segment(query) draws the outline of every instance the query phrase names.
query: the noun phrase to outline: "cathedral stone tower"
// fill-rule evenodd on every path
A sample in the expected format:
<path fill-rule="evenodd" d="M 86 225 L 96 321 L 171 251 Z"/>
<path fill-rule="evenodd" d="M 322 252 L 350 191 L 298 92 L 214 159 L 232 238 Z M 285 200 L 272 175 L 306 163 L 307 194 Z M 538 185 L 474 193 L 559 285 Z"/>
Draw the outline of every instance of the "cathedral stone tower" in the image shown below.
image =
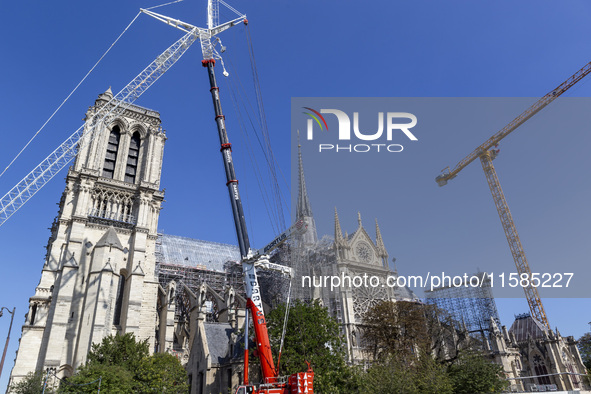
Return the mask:
<path fill-rule="evenodd" d="M 97 126 L 96 138 L 89 144 L 82 145 L 74 165 L 70 168 L 66 178 L 66 187 L 60 201 L 58 215 L 52 227 L 40 281 L 30 302 L 10 383 L 20 380 L 30 371 L 47 370 L 61 377 L 70 375 L 85 361 L 92 344 L 97 343 L 110 334 L 131 332 L 141 339 L 147 339 L 154 349 L 158 282 L 155 273 L 155 245 L 159 213 L 164 194 L 159 188 L 164 143 L 166 139 L 158 113 L 138 106 L 130 106 Z M 95 114 L 113 98 L 110 88 L 99 97 L 87 113 L 85 127 L 89 128 Z"/>

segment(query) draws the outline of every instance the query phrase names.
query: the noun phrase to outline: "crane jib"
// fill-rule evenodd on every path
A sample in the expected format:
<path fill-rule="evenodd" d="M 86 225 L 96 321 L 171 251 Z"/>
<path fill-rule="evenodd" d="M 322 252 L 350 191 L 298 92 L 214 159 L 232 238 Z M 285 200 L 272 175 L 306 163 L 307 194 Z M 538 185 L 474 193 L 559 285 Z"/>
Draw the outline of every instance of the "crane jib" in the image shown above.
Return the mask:
<path fill-rule="evenodd" d="M 496 133 L 467 156 L 458 163 L 451 171 L 443 173 L 435 179 L 442 186 L 448 180 L 453 178 L 465 167 L 481 155 L 492 147 L 496 145 L 504 138 L 549 104 L 559 97 L 587 75 L 591 72 L 591 62 L 589 62 L 560 85 L 541 98 L 525 111 L 517 117 L 502 129 Z"/>

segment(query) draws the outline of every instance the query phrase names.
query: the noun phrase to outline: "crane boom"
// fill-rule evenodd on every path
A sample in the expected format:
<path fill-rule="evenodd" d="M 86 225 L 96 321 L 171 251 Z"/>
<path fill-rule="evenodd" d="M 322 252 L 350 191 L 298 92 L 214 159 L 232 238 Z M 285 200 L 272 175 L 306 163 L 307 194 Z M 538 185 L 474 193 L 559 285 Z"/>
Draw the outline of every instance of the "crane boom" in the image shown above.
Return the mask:
<path fill-rule="evenodd" d="M 229 140 L 214 68 L 217 60 L 223 65 L 223 59 L 214 46 L 220 42 L 218 37 L 214 42 L 213 37 L 240 22 L 247 24 L 246 16 L 232 9 L 239 17 L 231 21 L 216 26 L 218 16 L 218 0 L 208 0 L 208 11 L 207 28 L 199 28 L 178 20 L 145 10 L 143 12 L 169 25 L 182 30 L 193 27 L 198 33 L 203 56 L 202 65 L 207 69 L 214 112 L 226 180 L 238 243 L 245 282 L 246 307 L 245 311 L 244 356 L 243 385 L 236 388 L 236 393 L 277 394 L 286 394 L 296 392 L 302 392 L 299 384 L 305 380 L 306 384 L 305 393 L 313 394 L 313 373 L 310 367 L 306 373 L 291 374 L 288 382 L 280 381 L 273 359 L 263 307 L 261 291 L 257 276 L 257 267 L 275 270 L 291 276 L 293 272 L 290 268 L 271 263 L 265 254 L 284 241 L 290 233 L 301 230 L 302 223 L 297 223 L 275 239 L 263 249 L 263 254 L 251 249 L 245 218 L 232 156 L 232 146 Z M 262 384 L 258 385 L 249 384 L 248 362 L 249 358 L 249 313 L 251 317 L 255 333 L 257 352 L 261 367 Z M 224 75 L 228 75 L 224 68 Z"/>
<path fill-rule="evenodd" d="M 196 29 L 192 29 L 162 53 L 94 115 L 89 127 L 80 127 L 16 185 L 0 199 L 0 226 L 31 198 L 77 155 L 83 146 L 90 143 L 96 136 L 96 126 L 102 122 L 120 114 L 134 102 L 176 62 L 196 40 L 199 36 Z"/>
<path fill-rule="evenodd" d="M 521 125 L 553 101 L 591 72 L 591 62 L 589 62 L 556 88 L 548 93 L 537 101 L 531 106 L 502 129 L 496 133 L 467 156 L 460 161 L 451 171 L 449 167 L 436 177 L 436 181 L 439 186 L 444 186 L 450 180 L 456 177 L 461 170 L 477 158 L 492 147 L 496 145 L 504 138 Z"/>

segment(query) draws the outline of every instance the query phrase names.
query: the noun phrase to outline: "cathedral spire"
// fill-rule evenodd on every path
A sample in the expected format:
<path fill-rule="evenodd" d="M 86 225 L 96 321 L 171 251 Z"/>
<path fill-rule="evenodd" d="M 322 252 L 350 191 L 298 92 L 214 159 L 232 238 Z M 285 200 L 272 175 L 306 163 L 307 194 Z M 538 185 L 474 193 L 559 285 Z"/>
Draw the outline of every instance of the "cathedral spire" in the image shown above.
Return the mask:
<path fill-rule="evenodd" d="M 335 206 L 335 233 L 334 237 L 337 244 L 339 244 L 343 242 L 343 236 L 342 232 L 338 215 L 337 209 Z"/>
<path fill-rule="evenodd" d="M 387 255 L 386 250 L 381 233 L 378 223 L 377 217 L 376 219 L 376 245 L 379 251 L 382 255 Z"/>
<path fill-rule="evenodd" d="M 296 220 L 304 220 L 307 226 L 307 232 L 303 235 L 302 240 L 304 244 L 312 244 L 317 243 L 318 239 L 310 202 L 307 191 L 306 186 L 303 166 L 303 162 L 301 150 L 301 146 L 299 140 L 299 130 L 298 133 L 298 196 L 296 210 Z"/>
<path fill-rule="evenodd" d="M 301 150 L 301 146 L 299 142 L 299 131 L 298 134 L 298 195 L 296 215 L 298 219 L 306 217 L 313 217 L 311 206 L 307 192 L 304 173 L 303 167 L 303 163 Z"/>

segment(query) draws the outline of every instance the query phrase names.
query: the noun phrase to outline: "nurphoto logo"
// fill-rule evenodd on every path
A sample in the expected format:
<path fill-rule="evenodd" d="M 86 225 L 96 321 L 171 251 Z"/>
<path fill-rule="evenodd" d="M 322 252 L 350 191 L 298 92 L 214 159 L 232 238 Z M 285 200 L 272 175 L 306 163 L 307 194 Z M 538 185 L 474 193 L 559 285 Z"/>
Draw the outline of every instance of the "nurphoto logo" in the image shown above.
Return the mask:
<path fill-rule="evenodd" d="M 358 112 L 352 112 L 352 128 L 350 116 L 344 111 L 337 109 L 322 109 L 318 111 L 309 107 L 302 107 L 309 112 L 303 112 L 308 116 L 306 137 L 309 141 L 314 139 L 314 128 L 318 129 L 322 132 L 329 132 L 328 124 L 323 114 L 334 115 L 338 123 L 337 136 L 339 143 L 319 143 L 319 152 L 337 152 L 364 153 L 372 151 L 397 153 L 403 151 L 403 145 L 391 142 L 395 138 L 402 135 L 413 141 L 418 141 L 417 137 L 409 130 L 417 125 L 417 118 L 414 114 L 405 112 L 377 112 L 377 131 L 360 130 L 359 123 L 360 116 Z M 344 143 L 340 141 L 354 141 L 359 140 L 367 143 L 349 144 Z"/>

